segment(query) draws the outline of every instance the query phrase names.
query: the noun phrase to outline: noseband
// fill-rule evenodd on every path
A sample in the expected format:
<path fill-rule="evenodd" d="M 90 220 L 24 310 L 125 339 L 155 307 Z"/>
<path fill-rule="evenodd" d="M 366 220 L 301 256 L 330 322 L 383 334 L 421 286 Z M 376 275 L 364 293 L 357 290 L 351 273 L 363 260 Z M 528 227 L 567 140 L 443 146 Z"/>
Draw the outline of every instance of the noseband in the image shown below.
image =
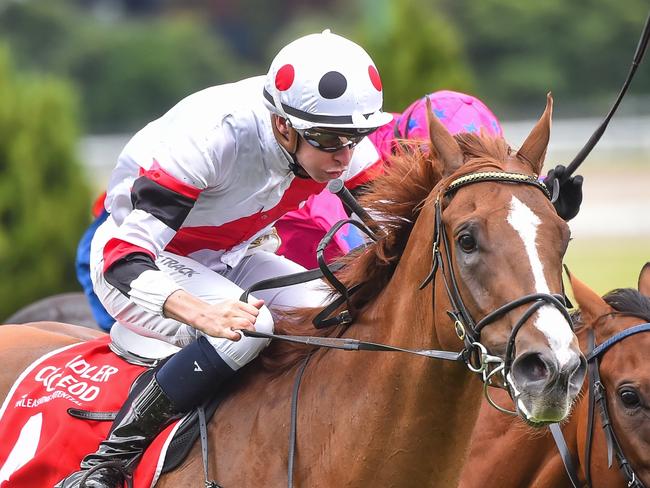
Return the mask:
<path fill-rule="evenodd" d="M 446 292 L 453 310 L 446 311 L 454 323 L 455 333 L 463 342 L 468 353 L 467 366 L 474 372 L 482 374 L 484 383 L 484 393 L 490 404 L 499 410 L 509 413 L 514 413 L 499 406 L 489 396 L 487 386 L 496 386 L 507 389 L 516 404 L 518 394 L 510 381 L 509 376 L 515 353 L 515 341 L 517 334 L 526 321 L 544 305 L 552 305 L 564 316 L 568 324 L 573 323 L 565 306 L 563 295 L 542 293 L 536 293 L 523 296 L 504 304 L 478 321 L 474 320 L 463 300 L 453 268 L 451 248 L 442 218 L 442 197 L 453 197 L 454 192 L 460 188 L 473 184 L 483 182 L 516 183 L 529 185 L 541 190 L 550 201 L 550 195 L 546 186 L 535 177 L 527 174 L 500 172 L 478 172 L 461 177 L 451 182 L 446 189 L 442 190 L 435 201 L 435 216 L 432 269 L 420 286 L 421 290 L 431 281 L 435 301 L 435 276 L 438 269 L 442 271 Z M 479 339 L 483 328 L 504 316 L 514 309 L 526 304 L 531 304 L 517 321 L 510 333 L 504 359 L 489 355 Z M 499 372 L 503 380 L 497 383 L 491 380 Z"/>

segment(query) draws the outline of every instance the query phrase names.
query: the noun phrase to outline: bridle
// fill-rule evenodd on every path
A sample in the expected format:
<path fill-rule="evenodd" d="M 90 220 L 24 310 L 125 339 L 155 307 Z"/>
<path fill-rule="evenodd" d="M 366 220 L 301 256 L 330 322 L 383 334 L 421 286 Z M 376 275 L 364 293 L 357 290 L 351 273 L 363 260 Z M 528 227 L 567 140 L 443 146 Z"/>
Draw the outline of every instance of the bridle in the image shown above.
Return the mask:
<path fill-rule="evenodd" d="M 492 406 L 503 412 L 517 414 L 505 409 L 491 399 L 487 387 L 494 386 L 507 389 L 516 406 L 518 394 L 510 379 L 510 373 L 515 353 L 515 341 L 518 333 L 527 320 L 544 305 L 552 305 L 563 315 L 568 324 L 572 324 L 571 318 L 565 306 L 564 296 L 559 294 L 535 293 L 523 296 L 506 303 L 477 321 L 472 316 L 463 300 L 453 268 L 450 244 L 442 217 L 443 201 L 445 197 L 452 197 L 459 188 L 481 182 L 517 183 L 529 185 L 539 189 L 550 201 L 550 195 L 547 187 L 534 176 L 519 173 L 499 172 L 478 172 L 463 176 L 451 182 L 445 189 L 440 192 L 435 202 L 435 218 L 432 269 L 421 285 L 421 290 L 431 281 L 434 295 L 435 274 L 439 268 L 442 272 L 446 293 L 452 308 L 447 313 L 453 321 L 456 334 L 463 343 L 468 354 L 467 367 L 474 372 L 482 374 L 486 398 Z M 489 355 L 486 348 L 480 341 L 480 334 L 484 328 L 507 314 L 514 309 L 527 304 L 531 304 L 516 322 L 509 336 L 504 359 Z M 500 372 L 502 381 L 495 383 L 492 378 Z"/>
<path fill-rule="evenodd" d="M 596 347 L 595 342 L 595 336 L 593 330 L 588 330 L 588 345 L 589 351 L 586 356 L 587 362 L 589 385 L 588 384 L 589 398 L 587 432 L 585 448 L 585 463 L 586 487 L 592 487 L 591 466 L 593 432 L 595 421 L 595 411 L 598 406 L 602 426 L 607 444 L 608 464 L 610 469 L 615 455 L 620 469 L 626 481 L 627 488 L 645 488 L 644 484 L 636 474 L 623 451 L 613 428 L 607 405 L 606 390 L 601 380 L 599 369 L 599 360 L 610 347 L 626 338 L 641 332 L 650 331 L 650 323 L 642 323 L 619 332 Z M 565 468 L 574 488 L 581 486 L 577 472 L 569 451 L 558 424 L 551 424 L 551 429 L 562 459 Z M 625 315 L 634 315 L 625 312 Z"/>

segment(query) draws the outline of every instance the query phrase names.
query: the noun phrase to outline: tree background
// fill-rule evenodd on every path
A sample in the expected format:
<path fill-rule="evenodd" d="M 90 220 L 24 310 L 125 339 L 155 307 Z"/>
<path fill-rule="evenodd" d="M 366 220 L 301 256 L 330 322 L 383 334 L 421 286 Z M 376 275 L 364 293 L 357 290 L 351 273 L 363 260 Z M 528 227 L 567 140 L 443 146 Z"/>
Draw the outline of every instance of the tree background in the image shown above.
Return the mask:
<path fill-rule="evenodd" d="M 0 317 L 7 316 L 19 307 L 37 298 L 61 291 L 78 289 L 73 263 L 76 246 L 82 230 L 89 220 L 88 203 L 89 194 L 82 168 L 75 156 L 76 144 L 79 133 L 75 115 L 78 105 L 72 88 L 69 84 L 52 78 L 21 75 L 15 72 L 7 48 L 0 48 L 0 149 L 0 271 Z"/>
<path fill-rule="evenodd" d="M 108 133 L 132 133 L 195 90 L 265 72 L 272 57 L 281 46 L 301 35 L 329 28 L 362 44 L 379 67 L 385 89 L 385 109 L 398 112 L 420 96 L 438 89 L 455 89 L 479 95 L 501 119 L 531 118 L 539 113 L 549 90 L 555 95 L 555 117 L 589 116 L 602 117 L 614 99 L 627 72 L 648 10 L 647 0 L 545 0 L 539 3 L 510 0 L 171 0 L 5 0 L 0 3 L 0 271 L 0 319 L 26 303 L 54 293 L 78 289 L 73 266 L 76 243 L 90 219 L 91 191 L 77 152 L 81 135 Z M 619 112 L 650 114 L 650 70 L 645 62 Z"/>

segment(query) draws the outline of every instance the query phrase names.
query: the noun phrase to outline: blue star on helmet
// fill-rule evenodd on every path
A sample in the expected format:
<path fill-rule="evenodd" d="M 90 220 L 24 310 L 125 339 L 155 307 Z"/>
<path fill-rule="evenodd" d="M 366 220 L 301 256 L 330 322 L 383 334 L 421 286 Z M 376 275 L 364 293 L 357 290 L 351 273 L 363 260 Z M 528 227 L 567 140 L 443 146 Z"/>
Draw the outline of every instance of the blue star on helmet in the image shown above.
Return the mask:
<path fill-rule="evenodd" d="M 442 119 L 446 117 L 444 109 L 433 109 L 434 114 L 440 119 Z"/>
<path fill-rule="evenodd" d="M 469 123 L 471 124 L 464 125 L 464 128 L 470 133 L 474 133 L 478 131 L 478 130 L 474 122 Z"/>
<path fill-rule="evenodd" d="M 415 128 L 418 127 L 418 124 L 416 120 L 412 118 L 409 118 L 407 122 L 407 131 L 409 132 Z"/>

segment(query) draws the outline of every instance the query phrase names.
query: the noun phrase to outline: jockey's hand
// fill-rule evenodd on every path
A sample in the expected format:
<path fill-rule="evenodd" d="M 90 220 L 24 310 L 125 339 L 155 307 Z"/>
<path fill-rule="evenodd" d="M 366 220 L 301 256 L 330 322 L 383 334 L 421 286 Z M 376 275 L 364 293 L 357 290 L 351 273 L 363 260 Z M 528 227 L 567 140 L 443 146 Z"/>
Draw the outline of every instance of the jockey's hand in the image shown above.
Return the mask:
<path fill-rule="evenodd" d="M 564 165 L 559 165 L 549 171 L 544 180 L 544 183 L 551 192 L 553 204 L 559 216 L 567 221 L 575 217 L 579 211 L 583 196 L 582 191 L 583 177 L 579 175 L 573 176 L 562 182 L 566 169 Z"/>
<path fill-rule="evenodd" d="M 232 298 L 215 304 L 210 304 L 196 297 L 184 290 L 177 290 L 168 297 L 164 305 L 164 312 L 165 316 L 187 324 L 209 336 L 225 338 L 235 341 L 241 340 L 241 335 L 237 330 L 244 329 L 255 330 L 254 324 L 259 314 L 259 310 L 264 304 L 264 300 L 249 297 L 248 304 Z"/>
<path fill-rule="evenodd" d="M 241 334 L 235 331 L 242 329 L 255 330 L 254 324 L 259 314 L 259 310 L 264 304 L 264 300 L 256 299 L 251 297 L 248 304 L 238 300 L 226 300 L 217 304 L 208 305 L 208 308 L 202 311 L 202 316 L 199 318 L 200 326 L 199 330 L 212 337 L 223 337 L 235 341 L 240 340 Z"/>

